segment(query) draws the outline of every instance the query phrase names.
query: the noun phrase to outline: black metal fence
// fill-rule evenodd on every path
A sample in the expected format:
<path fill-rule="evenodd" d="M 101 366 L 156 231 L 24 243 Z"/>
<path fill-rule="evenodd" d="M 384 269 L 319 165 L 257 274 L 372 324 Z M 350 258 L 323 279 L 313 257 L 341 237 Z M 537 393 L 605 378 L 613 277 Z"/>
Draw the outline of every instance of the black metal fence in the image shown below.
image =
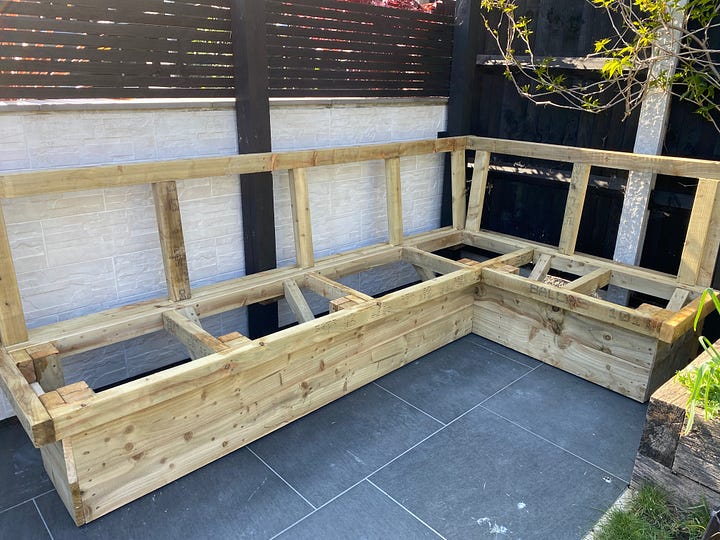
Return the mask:
<path fill-rule="evenodd" d="M 0 99 L 172 97 L 234 97 L 234 69 L 231 28 L 231 0 L 62 0 L 11 0 L 0 4 Z M 266 1 L 270 96 L 444 96 L 448 94 L 452 39 L 452 16 L 367 6 L 332 0 Z M 247 50 L 250 55 L 265 54 L 260 50 Z"/>

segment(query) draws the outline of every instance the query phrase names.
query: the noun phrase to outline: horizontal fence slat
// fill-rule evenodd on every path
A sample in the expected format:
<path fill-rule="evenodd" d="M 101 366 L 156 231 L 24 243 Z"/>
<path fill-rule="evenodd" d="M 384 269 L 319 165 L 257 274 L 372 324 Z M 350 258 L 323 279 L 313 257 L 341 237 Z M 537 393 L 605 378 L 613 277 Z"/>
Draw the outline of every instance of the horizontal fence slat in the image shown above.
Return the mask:
<path fill-rule="evenodd" d="M 409 54 L 399 51 L 395 53 L 378 53 L 367 51 L 360 55 L 355 51 L 322 50 L 298 47 L 294 48 L 278 46 L 268 47 L 269 63 L 270 67 L 297 66 L 299 62 L 303 62 L 307 59 L 332 61 L 333 62 L 345 61 L 366 62 L 372 62 L 390 64 L 389 69 L 393 66 L 416 66 L 424 65 L 441 66 L 450 72 L 450 58 L 421 56 L 416 54 Z"/>
<path fill-rule="evenodd" d="M 47 86 L 64 86 L 68 87 L 83 86 L 90 86 L 89 81 L 94 86 L 116 87 L 120 88 L 124 87 L 149 86 L 173 88 L 182 87 L 234 87 L 234 81 L 232 77 L 196 77 L 138 76 L 118 74 L 112 75 L 102 75 L 78 73 L 79 74 L 61 75 L 2 74 L 2 85 Z"/>
<path fill-rule="evenodd" d="M 345 88 L 349 89 L 361 87 L 365 87 L 379 89 L 381 88 L 390 89 L 417 88 L 435 92 L 447 91 L 448 86 L 439 82 L 435 82 L 423 80 L 384 80 L 350 79 L 341 80 L 335 79 L 330 80 L 316 79 L 306 79 L 271 79 L 270 84 L 270 88 L 305 88 L 310 89 L 317 88 L 321 86 L 340 89 Z"/>
<path fill-rule="evenodd" d="M 420 63 L 412 63 L 408 61 L 402 63 L 398 62 L 393 63 L 372 61 L 351 61 L 339 59 L 321 59 L 305 57 L 294 57 L 288 56 L 279 58 L 272 57 L 269 62 L 269 68 L 271 72 L 282 70 L 295 69 L 302 71 L 326 70 L 335 71 L 342 71 L 351 70 L 383 72 L 396 74 L 411 71 L 444 76 L 449 76 L 449 66 L 440 64 Z"/>
<path fill-rule="evenodd" d="M 124 88 L 115 86 L 107 87 L 98 86 L 82 88 L 48 87 L 16 86 L 14 87 L 0 86 L 0 99 L 65 99 L 114 98 L 234 98 L 234 88 Z"/>
<path fill-rule="evenodd" d="M 21 72 L 26 74 L 43 73 L 67 73 L 92 77 L 96 75 L 116 75 L 127 74 L 135 76 L 162 76 L 166 77 L 177 76 L 181 81 L 184 76 L 199 76 L 233 78 L 234 74 L 234 66 L 210 66 L 164 65 L 137 63 L 131 63 L 71 62 L 49 61 L 24 61 L 18 62 L 14 61 L 0 60 L 0 72 L 5 71 Z M 3 77 L 12 77 L 15 73 L 2 74 Z"/>
<path fill-rule="evenodd" d="M 328 39 L 324 38 L 311 39 L 300 37 L 296 37 L 272 35 L 268 35 L 267 40 L 268 45 L 273 46 L 277 46 L 289 48 L 310 47 L 330 49 L 338 49 L 346 51 L 355 51 L 360 54 L 367 52 L 401 53 L 410 54 L 414 54 L 419 56 L 434 55 L 450 58 L 446 47 L 437 49 L 425 47 L 408 46 L 404 44 L 379 44 L 363 42 L 354 42 Z"/>

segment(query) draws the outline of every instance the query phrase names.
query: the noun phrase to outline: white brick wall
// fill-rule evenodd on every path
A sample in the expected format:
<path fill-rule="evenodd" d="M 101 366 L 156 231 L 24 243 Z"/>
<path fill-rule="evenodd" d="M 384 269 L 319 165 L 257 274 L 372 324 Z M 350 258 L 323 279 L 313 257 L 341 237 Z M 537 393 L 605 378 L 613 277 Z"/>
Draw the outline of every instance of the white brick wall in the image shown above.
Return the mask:
<path fill-rule="evenodd" d="M 32 327 L 166 294 L 150 187 L 136 186 L 2 201 L 27 321 Z M 230 108 L 194 108 L 181 109 L 13 110 L 0 112 L 0 170 L 28 170 L 52 167 L 232 154 L 237 152 L 234 111 Z M 327 147 L 435 137 L 445 127 L 445 106 L 441 104 L 356 103 L 328 102 L 316 105 L 274 104 L 271 108 L 273 150 Z M 371 162 L 312 169 L 308 173 L 316 256 L 321 256 L 387 239 L 383 163 Z M 244 274 L 239 184 L 235 176 L 179 182 L 178 187 L 192 286 L 215 282 Z M 187 357 L 174 339 L 162 332 L 64 359 L 68 382 L 82 379 L 95 388 Z M 438 227 L 442 170 L 441 157 L 402 158 L 403 199 L 406 234 Z M 295 262 L 286 171 L 274 175 L 278 264 Z M 416 277 L 405 267 L 394 284 L 388 281 L 398 270 L 348 277 L 349 284 L 377 292 Z M 216 335 L 246 328 L 243 309 L 203 320 L 204 325 Z M 7 402 L 0 396 L 0 419 L 12 414 Z M 281 305 L 281 322 L 292 322 L 292 315 Z"/>

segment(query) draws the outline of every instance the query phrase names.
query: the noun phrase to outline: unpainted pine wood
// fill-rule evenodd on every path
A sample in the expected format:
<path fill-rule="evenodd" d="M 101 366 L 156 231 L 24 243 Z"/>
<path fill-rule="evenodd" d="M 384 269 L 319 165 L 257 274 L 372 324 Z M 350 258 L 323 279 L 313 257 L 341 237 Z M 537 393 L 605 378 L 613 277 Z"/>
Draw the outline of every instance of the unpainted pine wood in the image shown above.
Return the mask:
<path fill-rule="evenodd" d="M 317 294 L 326 298 L 329 300 L 333 300 L 352 295 L 356 297 L 363 298 L 365 301 L 374 299 L 372 297 L 349 287 L 331 279 L 318 273 L 313 272 L 305 275 L 302 281 L 304 286 Z"/>
<path fill-rule="evenodd" d="M 425 268 L 437 274 L 447 274 L 458 270 L 465 269 L 467 265 L 412 247 L 403 247 L 402 257 L 404 261 L 413 265 Z"/>
<path fill-rule="evenodd" d="M 25 349 L 29 356 L 32 358 L 36 376 L 36 380 L 40 385 L 44 391 L 49 392 L 65 385 L 65 377 L 61 359 L 58 350 L 51 344 L 44 344 L 39 346 L 32 346 Z"/>
<path fill-rule="evenodd" d="M 230 347 L 250 343 L 252 340 L 248 337 L 244 335 L 239 332 L 235 331 L 218 337 L 219 340 Z"/>
<path fill-rule="evenodd" d="M 173 301 L 187 300 L 191 298 L 191 291 L 180 209 L 176 183 L 172 181 L 152 184 L 152 190 L 164 269 L 169 299 Z"/>
<path fill-rule="evenodd" d="M 599 268 L 574 280 L 566 284 L 563 288 L 579 294 L 590 295 L 594 293 L 599 289 L 609 284 L 611 276 L 611 271 L 603 268 Z"/>
<path fill-rule="evenodd" d="M 702 178 L 720 180 L 720 161 L 715 161 L 629 153 L 531 142 L 468 136 L 466 140 L 466 148 L 522 157 L 537 158 L 570 163 L 579 163 L 623 170 L 631 170 L 691 178 Z"/>
<path fill-rule="evenodd" d="M 413 267 L 421 281 L 426 281 L 436 278 L 436 273 L 429 269 L 423 266 L 413 265 Z"/>
<path fill-rule="evenodd" d="M 485 284 L 480 284 L 476 297 L 473 319 L 473 332 L 481 336 L 639 401 L 643 401 L 657 340 L 626 329 L 610 326 L 599 326 L 597 322 L 580 314 Z"/>
<path fill-rule="evenodd" d="M 580 224 L 591 167 L 590 165 L 581 163 L 576 163 L 573 168 L 565 210 L 558 249 L 561 254 L 570 255 L 574 253 Z"/>
<path fill-rule="evenodd" d="M 165 329 L 179 340 L 187 349 L 191 359 L 195 360 L 211 354 L 228 350 L 228 346 L 204 330 L 194 309 L 190 308 L 185 308 L 178 310 L 171 310 L 163 312 L 162 316 Z"/>
<path fill-rule="evenodd" d="M 464 229 L 466 218 L 466 167 L 465 148 L 451 151 L 451 180 L 452 202 L 452 226 L 457 229 Z"/>
<path fill-rule="evenodd" d="M 25 349 L 22 349 L 11 353 L 17 367 L 29 384 L 36 383 L 37 379 L 35 372 L 35 366 L 32 358 Z"/>
<path fill-rule="evenodd" d="M 448 138 L 335 148 L 272 153 L 259 153 L 214 157 L 156 161 L 148 163 L 127 163 L 98 166 L 92 166 L 10 173 L 0 173 L 0 198 L 22 197 L 46 193 L 56 193 L 156 183 L 168 181 L 191 180 L 203 178 L 332 165 L 391 158 L 448 152 L 465 146 L 466 137 L 452 137 Z"/>
<path fill-rule="evenodd" d="M 330 338 L 352 333 L 354 329 L 392 314 L 400 313 L 415 306 L 456 292 L 460 293 L 472 290 L 476 285 L 482 269 L 468 268 L 464 270 L 441 276 L 429 282 L 423 282 L 389 294 L 351 310 L 345 310 L 283 330 L 221 354 L 216 354 L 190 362 L 136 381 L 132 381 L 97 394 L 83 407 L 69 404 L 52 411 L 53 423 L 57 439 L 69 437 L 106 423 L 115 421 L 127 415 L 181 395 L 198 387 L 241 374 L 251 380 L 256 376 L 263 376 L 266 366 L 260 368 L 259 363 L 271 352 L 278 363 L 283 363 L 286 355 L 290 353 L 304 340 L 317 341 L 320 336 Z"/>
<path fill-rule="evenodd" d="M 402 199 L 401 174 L 400 171 L 400 160 L 398 156 L 385 160 L 386 194 L 389 244 L 396 245 L 402 244 L 404 235 L 403 228 Z"/>
<path fill-rule="evenodd" d="M 263 348 L 263 361 L 256 365 L 257 375 L 251 380 L 240 374 L 217 381 L 209 386 L 198 385 L 187 393 L 90 430 L 85 430 L 74 446 L 80 486 L 90 521 L 126 503 L 251 442 L 256 439 L 397 368 L 468 333 L 471 325 L 472 291 L 468 288 L 365 323 L 356 332 L 344 333 L 337 339 L 311 333 L 312 339 L 297 340 L 289 354 Z M 338 312 L 330 317 L 346 319 L 357 315 L 356 310 Z M 194 413 L 184 417 L 177 414 L 178 409 Z M 242 400 L 238 398 L 237 388 L 242 388 Z"/>
<path fill-rule="evenodd" d="M 700 179 L 698 185 L 683 248 L 677 279 L 679 284 L 709 286 L 716 260 L 708 261 L 706 254 L 706 247 L 716 256 L 717 250 L 718 227 L 720 227 L 720 194 L 717 181 Z M 703 264 L 706 266 L 703 277 L 704 284 L 699 282 Z M 715 245 L 710 246 L 709 240 L 711 236 Z"/>
<path fill-rule="evenodd" d="M 470 191 L 468 201 L 468 206 L 467 215 L 465 223 L 465 230 L 475 232 L 480 230 L 484 206 L 484 202 L 487 189 L 487 181 L 491 156 L 490 152 L 484 151 L 476 151 Z"/>
<path fill-rule="evenodd" d="M 20 422 L 35 446 L 39 447 L 54 440 L 54 435 L 52 419 L 38 397 L 16 365 L 14 359 L 4 347 L 0 346 L 0 387 L 4 392 Z"/>
<path fill-rule="evenodd" d="M 57 493 L 77 526 L 86 524 L 85 510 L 77 477 L 72 444 L 69 440 L 63 440 L 46 445 L 40 448 L 43 463 L 48 475 L 56 489 Z"/>
<path fill-rule="evenodd" d="M 14 265 L 2 207 L 2 200 L 0 200 L 0 300 L 0 343 L 7 346 L 27 341 L 28 337 L 28 332 L 26 324 Z"/>
<path fill-rule="evenodd" d="M 283 283 L 285 298 L 297 319 L 298 323 L 303 323 L 316 319 L 306 300 L 297 284 L 294 280 L 288 280 Z"/>
<path fill-rule="evenodd" d="M 677 311 L 683 308 L 687 302 L 691 293 L 689 290 L 682 288 L 677 288 L 668 302 L 665 309 L 672 311 Z"/>
<path fill-rule="evenodd" d="M 313 243 L 309 196 L 306 169 L 302 168 L 298 168 L 289 170 L 289 179 L 293 228 L 296 252 L 296 259 L 298 266 L 302 268 L 311 267 L 314 265 L 314 258 Z"/>
<path fill-rule="evenodd" d="M 702 296 L 699 296 L 676 312 L 667 312 L 668 316 L 664 319 L 660 331 L 660 339 L 670 344 L 689 331 L 693 330 L 695 319 L 698 312 L 700 312 L 700 319 L 701 321 L 715 309 L 712 300 L 709 295 L 701 305 L 701 300 Z"/>
<path fill-rule="evenodd" d="M 540 255 L 531 272 L 529 275 L 528 279 L 535 281 L 543 281 L 551 267 L 552 260 L 552 256 L 546 253 Z"/>
<path fill-rule="evenodd" d="M 332 313 L 342 310 L 346 309 L 350 309 L 356 306 L 363 304 L 366 300 L 351 294 L 347 296 L 332 300 L 329 303 L 329 312 Z"/>

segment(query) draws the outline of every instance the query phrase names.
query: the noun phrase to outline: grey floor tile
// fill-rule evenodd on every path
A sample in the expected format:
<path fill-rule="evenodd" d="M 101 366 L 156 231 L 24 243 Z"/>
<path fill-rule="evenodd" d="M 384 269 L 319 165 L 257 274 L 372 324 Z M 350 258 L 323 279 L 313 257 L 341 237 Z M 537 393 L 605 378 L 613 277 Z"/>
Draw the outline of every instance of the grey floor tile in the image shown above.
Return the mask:
<path fill-rule="evenodd" d="M 43 466 L 40 451 L 33 446 L 25 432 L 17 420 L 15 418 L 0 421 L 0 511 L 25 501 L 43 493 L 53 488 Z"/>
<path fill-rule="evenodd" d="M 78 529 L 55 493 L 48 494 L 38 499 L 38 505 L 55 539 L 93 539 L 154 540 L 186 538 L 196 539 L 241 538 L 270 538 L 308 513 L 313 509 L 245 448 L 207 466 Z"/>
<path fill-rule="evenodd" d="M 379 385 L 443 422 L 449 422 L 512 382 L 529 372 L 529 368 L 476 345 L 466 336 L 429 354 L 397 371 L 393 372 L 377 381 Z"/>
<path fill-rule="evenodd" d="M 626 480 L 630 479 L 634 460 L 645 421 L 646 406 L 548 365 L 544 365 L 486 402 L 486 407 L 546 438 Z"/>
<path fill-rule="evenodd" d="M 448 539 L 493 538 L 575 540 L 582 537 L 625 488 L 625 484 L 583 461 L 500 418 L 483 407 L 479 407 L 421 444 L 371 477 L 371 481 Z"/>
<path fill-rule="evenodd" d="M 374 385 L 368 385 L 337 401 L 253 443 L 251 448 L 301 493 L 317 506 L 322 505 L 425 437 L 439 428 L 440 424 Z"/>
<path fill-rule="evenodd" d="M 379 540 L 396 539 L 439 539 L 437 535 L 377 489 L 367 482 L 362 482 L 290 529 L 277 538 L 281 539 L 304 540 L 333 539 L 338 540 L 375 539 Z"/>
<path fill-rule="evenodd" d="M 543 364 L 541 362 L 521 353 L 485 338 L 471 333 L 467 337 L 471 342 L 479 346 L 490 350 L 513 360 L 529 367 L 533 368 Z"/>
<path fill-rule="evenodd" d="M 36 540 L 51 539 L 33 502 L 29 501 L 21 505 L 1 513 L 0 514 L 0 538 L 10 540 Z"/>

